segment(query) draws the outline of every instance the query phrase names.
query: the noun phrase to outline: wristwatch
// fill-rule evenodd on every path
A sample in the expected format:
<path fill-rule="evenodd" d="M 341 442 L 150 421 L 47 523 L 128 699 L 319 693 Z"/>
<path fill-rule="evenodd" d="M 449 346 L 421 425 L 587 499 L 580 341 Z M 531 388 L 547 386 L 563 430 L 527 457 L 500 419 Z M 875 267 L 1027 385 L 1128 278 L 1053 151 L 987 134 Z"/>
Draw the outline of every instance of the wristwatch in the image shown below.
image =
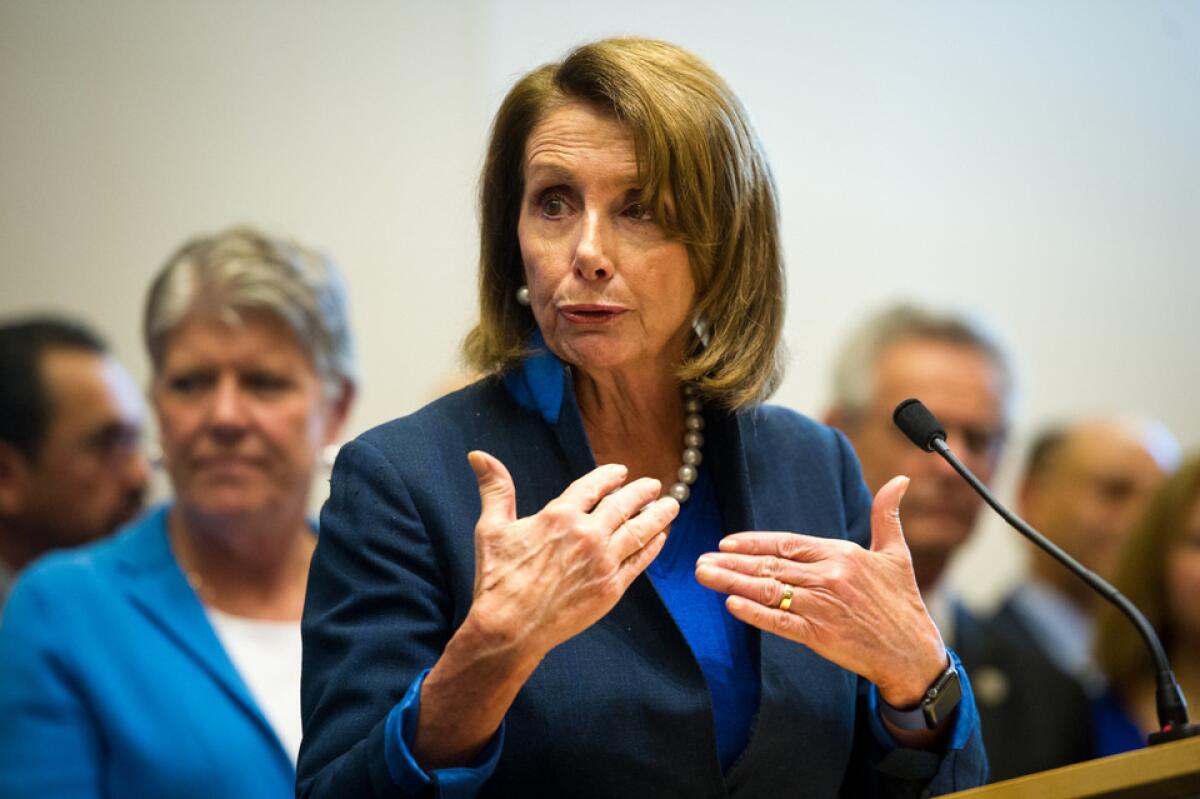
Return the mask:
<path fill-rule="evenodd" d="M 934 682 L 926 692 L 920 703 L 916 707 L 906 710 L 894 708 L 881 698 L 880 710 L 883 717 L 898 727 L 905 730 L 936 729 L 947 719 L 958 705 L 962 697 L 962 692 L 959 674 L 952 662 Z"/>

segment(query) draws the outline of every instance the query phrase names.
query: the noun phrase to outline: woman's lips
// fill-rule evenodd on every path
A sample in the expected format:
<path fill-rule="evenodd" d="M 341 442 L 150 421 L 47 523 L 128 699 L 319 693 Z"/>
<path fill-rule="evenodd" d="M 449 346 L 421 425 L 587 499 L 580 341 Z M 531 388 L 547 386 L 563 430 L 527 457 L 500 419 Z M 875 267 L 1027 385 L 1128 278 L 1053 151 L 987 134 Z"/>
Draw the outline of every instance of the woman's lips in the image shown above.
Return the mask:
<path fill-rule="evenodd" d="M 210 456 L 199 458 L 195 461 L 195 466 L 200 469 L 206 469 L 218 471 L 226 471 L 256 468 L 262 468 L 262 459 L 254 457 L 235 455 L 225 455 L 221 456 Z"/>
<path fill-rule="evenodd" d="M 607 324 L 629 310 L 620 306 L 587 304 L 589 305 L 566 305 L 558 307 L 559 313 L 568 321 L 574 324 L 585 325 L 600 325 Z"/>

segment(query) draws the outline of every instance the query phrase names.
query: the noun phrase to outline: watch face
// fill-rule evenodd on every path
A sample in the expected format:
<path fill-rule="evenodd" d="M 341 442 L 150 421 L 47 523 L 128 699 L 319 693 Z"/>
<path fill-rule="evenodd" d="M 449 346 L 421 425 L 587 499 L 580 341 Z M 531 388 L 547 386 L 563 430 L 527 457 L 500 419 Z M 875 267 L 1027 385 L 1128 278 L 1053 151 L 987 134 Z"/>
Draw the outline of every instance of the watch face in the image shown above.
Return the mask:
<path fill-rule="evenodd" d="M 962 697 L 961 683 L 957 672 L 952 665 L 931 689 L 923 703 L 923 709 L 928 729 L 934 729 L 952 713 L 959 703 Z"/>

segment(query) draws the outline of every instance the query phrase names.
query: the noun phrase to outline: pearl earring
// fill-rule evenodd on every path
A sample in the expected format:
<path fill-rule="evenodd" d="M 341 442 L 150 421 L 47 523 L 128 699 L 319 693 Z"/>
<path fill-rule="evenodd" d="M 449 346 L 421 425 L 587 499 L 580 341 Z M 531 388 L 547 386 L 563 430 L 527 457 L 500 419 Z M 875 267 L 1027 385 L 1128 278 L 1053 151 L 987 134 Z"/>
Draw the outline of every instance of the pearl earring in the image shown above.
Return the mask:
<path fill-rule="evenodd" d="M 527 286 L 523 285 L 516 290 L 516 299 L 518 303 L 523 306 L 529 306 L 531 303 L 529 290 Z"/>

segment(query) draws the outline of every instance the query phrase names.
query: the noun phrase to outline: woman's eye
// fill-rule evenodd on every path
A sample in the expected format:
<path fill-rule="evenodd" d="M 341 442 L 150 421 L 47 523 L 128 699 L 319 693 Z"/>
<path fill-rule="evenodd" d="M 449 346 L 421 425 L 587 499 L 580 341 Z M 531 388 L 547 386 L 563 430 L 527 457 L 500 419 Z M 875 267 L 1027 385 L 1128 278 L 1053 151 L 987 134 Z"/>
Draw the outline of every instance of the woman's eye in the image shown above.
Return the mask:
<path fill-rule="evenodd" d="M 244 387 L 257 393 L 277 393 L 290 387 L 291 381 L 285 377 L 265 372 L 257 372 L 244 375 L 242 382 Z"/>
<path fill-rule="evenodd" d="M 169 379 L 167 384 L 170 391 L 177 394 L 186 395 L 193 395 L 203 390 L 213 382 L 206 375 L 196 374 L 183 374 L 174 376 Z"/>
<path fill-rule="evenodd" d="M 631 204 L 627 207 L 625 212 L 627 216 L 640 221 L 651 221 L 653 217 L 649 207 L 639 201 Z"/>
<path fill-rule="evenodd" d="M 541 213 L 548 218 L 559 218 L 565 216 L 569 210 L 569 206 L 564 196 L 558 190 L 549 190 L 541 194 L 538 199 L 538 203 Z"/>

